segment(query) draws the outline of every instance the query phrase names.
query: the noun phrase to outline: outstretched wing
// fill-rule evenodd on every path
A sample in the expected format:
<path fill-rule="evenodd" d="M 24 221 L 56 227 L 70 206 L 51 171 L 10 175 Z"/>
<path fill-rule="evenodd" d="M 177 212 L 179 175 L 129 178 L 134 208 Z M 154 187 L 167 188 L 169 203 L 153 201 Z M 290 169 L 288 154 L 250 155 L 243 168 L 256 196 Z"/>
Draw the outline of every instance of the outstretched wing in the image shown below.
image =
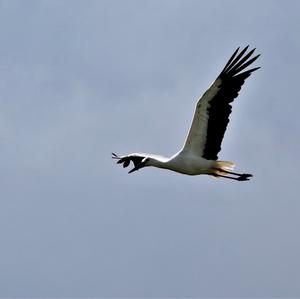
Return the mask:
<path fill-rule="evenodd" d="M 211 160 L 217 160 L 219 151 L 221 150 L 221 145 L 226 128 L 229 122 L 229 118 L 232 108 L 231 104 L 238 95 L 238 93 L 245 81 L 258 67 L 243 71 L 246 68 L 256 60 L 260 55 L 250 58 L 252 55 L 255 49 L 245 54 L 248 48 L 248 45 L 239 54 L 239 48 L 235 51 L 220 74 L 211 86 L 198 101 L 190 130 L 187 139 L 183 148 L 183 151 L 193 153 L 194 155 L 201 156 L 206 159 Z"/>

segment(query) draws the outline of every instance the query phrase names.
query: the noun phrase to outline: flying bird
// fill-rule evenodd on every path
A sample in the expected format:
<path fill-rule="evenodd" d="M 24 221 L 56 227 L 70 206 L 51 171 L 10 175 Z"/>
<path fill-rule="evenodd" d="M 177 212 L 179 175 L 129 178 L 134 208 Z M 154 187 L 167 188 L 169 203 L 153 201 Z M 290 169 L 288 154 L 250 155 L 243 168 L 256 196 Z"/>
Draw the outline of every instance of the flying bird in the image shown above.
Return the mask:
<path fill-rule="evenodd" d="M 112 158 L 117 160 L 117 164 L 123 164 L 124 169 L 132 162 L 134 167 L 128 172 L 131 173 L 144 167 L 151 166 L 170 170 L 187 175 L 198 175 L 203 174 L 240 181 L 248 181 L 252 175 L 247 173 L 241 173 L 233 172 L 235 164 L 229 161 L 218 161 L 218 154 L 221 149 L 221 145 L 229 120 L 229 116 L 232 110 L 231 104 L 238 94 L 247 77 L 261 67 L 256 67 L 246 70 L 260 55 L 252 56 L 255 50 L 255 48 L 247 53 L 249 45 L 243 49 L 238 48 L 232 55 L 219 75 L 213 83 L 197 102 L 195 112 L 189 132 L 184 145 L 181 150 L 171 157 L 166 157 L 152 154 L 134 153 L 124 156 L 119 156 L 112 152 Z"/>

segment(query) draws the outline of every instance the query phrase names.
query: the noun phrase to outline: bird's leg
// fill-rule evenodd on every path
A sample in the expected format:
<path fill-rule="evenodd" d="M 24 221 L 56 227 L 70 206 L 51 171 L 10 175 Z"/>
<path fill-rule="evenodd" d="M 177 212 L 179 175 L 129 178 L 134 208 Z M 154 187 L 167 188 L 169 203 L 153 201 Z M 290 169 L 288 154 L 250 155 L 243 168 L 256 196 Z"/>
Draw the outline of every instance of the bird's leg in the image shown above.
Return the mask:
<path fill-rule="evenodd" d="M 242 173 L 244 174 L 229 171 L 218 168 L 214 168 L 217 170 L 223 173 L 234 175 L 241 177 L 249 178 L 253 176 L 252 174 Z"/>
<path fill-rule="evenodd" d="M 228 171 L 222 171 L 229 174 L 236 175 L 240 177 L 248 177 L 246 178 L 251 177 L 254 175 L 245 173 L 242 174 Z"/>
<path fill-rule="evenodd" d="M 213 176 L 218 177 L 220 177 L 234 180 L 241 181 L 245 181 L 249 180 L 249 176 L 240 175 L 239 177 L 234 177 L 223 175 L 217 174 L 213 174 Z"/>

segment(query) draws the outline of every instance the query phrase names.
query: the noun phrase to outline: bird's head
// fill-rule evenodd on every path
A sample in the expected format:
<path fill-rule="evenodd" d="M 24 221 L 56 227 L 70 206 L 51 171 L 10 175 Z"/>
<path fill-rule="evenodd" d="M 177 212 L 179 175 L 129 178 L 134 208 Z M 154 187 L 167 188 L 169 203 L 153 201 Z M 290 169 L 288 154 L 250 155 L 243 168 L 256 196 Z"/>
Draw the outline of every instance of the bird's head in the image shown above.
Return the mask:
<path fill-rule="evenodd" d="M 151 161 L 150 163 L 151 158 L 145 157 L 143 160 L 127 173 L 131 173 L 140 169 L 147 166 L 150 166 L 151 164 L 150 165 Z"/>

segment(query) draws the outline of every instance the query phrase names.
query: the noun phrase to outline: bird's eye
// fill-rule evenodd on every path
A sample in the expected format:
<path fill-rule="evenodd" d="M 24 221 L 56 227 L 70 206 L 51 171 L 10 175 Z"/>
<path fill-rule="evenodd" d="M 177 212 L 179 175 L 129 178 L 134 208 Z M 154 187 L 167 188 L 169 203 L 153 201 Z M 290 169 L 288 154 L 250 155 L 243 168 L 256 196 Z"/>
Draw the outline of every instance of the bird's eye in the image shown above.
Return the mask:
<path fill-rule="evenodd" d="M 150 159 L 149 158 L 146 158 L 141 162 L 145 165 Z"/>

